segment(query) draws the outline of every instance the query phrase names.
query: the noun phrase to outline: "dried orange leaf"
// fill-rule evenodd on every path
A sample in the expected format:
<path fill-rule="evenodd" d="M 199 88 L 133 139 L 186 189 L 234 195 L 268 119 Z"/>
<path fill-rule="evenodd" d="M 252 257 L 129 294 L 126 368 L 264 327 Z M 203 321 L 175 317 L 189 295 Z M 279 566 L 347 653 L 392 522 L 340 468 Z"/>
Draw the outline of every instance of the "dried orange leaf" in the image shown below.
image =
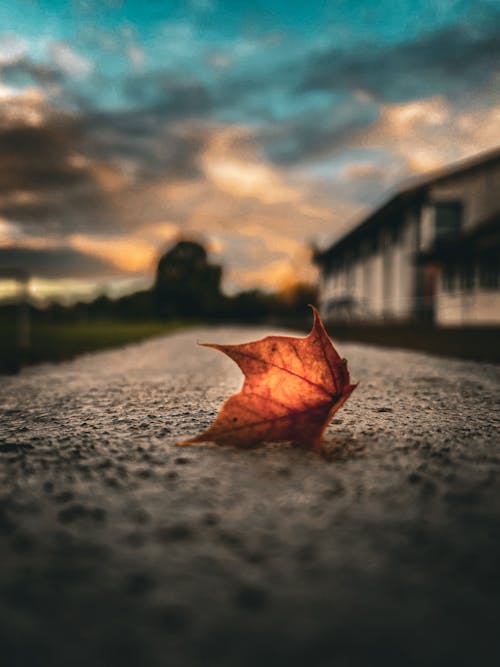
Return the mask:
<path fill-rule="evenodd" d="M 236 345 L 205 344 L 226 354 L 237 363 L 246 377 L 241 391 L 227 400 L 212 425 L 204 432 L 179 444 L 184 445 L 210 441 L 242 447 L 250 446 L 264 442 L 294 441 L 308 446 L 317 451 L 321 450 L 322 435 L 335 412 L 342 406 L 356 386 L 350 382 L 346 361 L 339 356 L 326 332 L 317 310 L 313 306 L 314 322 L 311 332 L 304 338 L 281 336 L 270 336 L 258 341 Z"/>

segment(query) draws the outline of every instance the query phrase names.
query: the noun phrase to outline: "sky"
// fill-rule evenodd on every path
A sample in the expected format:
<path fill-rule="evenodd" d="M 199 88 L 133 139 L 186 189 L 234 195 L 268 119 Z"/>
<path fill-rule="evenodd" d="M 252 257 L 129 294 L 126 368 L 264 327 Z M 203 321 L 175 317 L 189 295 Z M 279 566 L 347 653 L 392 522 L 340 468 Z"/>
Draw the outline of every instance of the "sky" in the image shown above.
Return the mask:
<path fill-rule="evenodd" d="M 224 287 L 227 292 L 254 288 L 283 289 L 297 280 L 314 280 L 309 247 L 326 245 L 345 232 L 402 181 L 499 145 L 500 119 L 500 0 L 291 1 L 187 0 L 183 2 L 148 0 L 15 0 L 0 3 L 0 269 L 23 268 L 32 274 L 31 290 L 34 297 L 71 300 L 105 293 L 117 295 L 150 285 L 159 253 L 183 236 L 205 242 L 213 261 L 224 265 Z M 12 283 L 0 282 L 0 296 L 10 294 Z"/>

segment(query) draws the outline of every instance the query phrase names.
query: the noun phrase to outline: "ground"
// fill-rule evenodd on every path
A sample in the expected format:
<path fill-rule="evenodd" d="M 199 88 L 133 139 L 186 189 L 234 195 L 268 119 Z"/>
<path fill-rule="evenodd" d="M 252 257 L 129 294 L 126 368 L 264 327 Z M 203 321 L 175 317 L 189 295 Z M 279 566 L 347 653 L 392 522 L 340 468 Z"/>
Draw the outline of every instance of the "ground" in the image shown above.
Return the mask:
<path fill-rule="evenodd" d="M 500 660 L 498 614 L 500 599 L 500 453 L 497 402 L 500 366 L 344 343 L 339 346 L 360 386 L 335 419 L 326 436 L 327 455 L 324 459 L 295 445 L 273 445 L 245 451 L 209 446 L 178 448 L 175 442 L 208 426 L 223 401 L 242 383 L 238 367 L 216 351 L 195 346 L 196 341 L 241 342 L 270 333 L 261 329 L 215 328 L 181 332 L 117 350 L 86 355 L 72 362 L 27 368 L 18 377 L 0 378 L 0 642 L 3 665 L 109 667 L 303 665 L 310 667 L 494 665 Z"/>

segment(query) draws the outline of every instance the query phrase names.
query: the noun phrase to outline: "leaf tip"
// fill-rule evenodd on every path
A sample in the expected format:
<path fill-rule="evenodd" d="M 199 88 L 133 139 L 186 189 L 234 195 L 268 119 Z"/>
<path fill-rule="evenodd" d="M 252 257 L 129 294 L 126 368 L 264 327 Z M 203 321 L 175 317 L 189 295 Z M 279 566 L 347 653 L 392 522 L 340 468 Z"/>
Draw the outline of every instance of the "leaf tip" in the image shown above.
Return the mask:
<path fill-rule="evenodd" d="M 176 446 L 189 446 L 193 444 L 193 438 L 190 438 L 188 439 L 176 442 Z"/>
<path fill-rule="evenodd" d="M 320 318 L 319 312 L 317 308 L 314 304 L 308 304 L 308 307 L 312 309 L 314 316 Z"/>
<path fill-rule="evenodd" d="M 204 347 L 213 349 L 224 352 L 224 346 L 214 343 L 209 343 L 197 342 L 197 346 Z"/>
<path fill-rule="evenodd" d="M 316 330 L 316 332 L 323 331 L 327 336 L 323 322 L 320 315 L 319 311 L 316 306 L 312 304 L 308 304 L 311 309 L 312 309 L 313 313 L 313 323 L 311 333 L 312 335 Z"/>

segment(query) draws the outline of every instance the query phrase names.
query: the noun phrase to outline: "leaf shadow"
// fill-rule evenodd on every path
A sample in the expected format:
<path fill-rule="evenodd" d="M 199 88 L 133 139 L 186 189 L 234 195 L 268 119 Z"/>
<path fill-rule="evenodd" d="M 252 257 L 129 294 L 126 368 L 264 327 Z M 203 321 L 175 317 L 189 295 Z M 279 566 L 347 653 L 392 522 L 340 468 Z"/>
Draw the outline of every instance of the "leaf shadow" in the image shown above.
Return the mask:
<path fill-rule="evenodd" d="M 319 454 L 326 462 L 344 462 L 363 457 L 366 445 L 348 434 L 344 435 L 327 436 L 324 440 L 323 447 Z"/>
<path fill-rule="evenodd" d="M 323 448 L 319 451 L 315 451 L 309 447 L 301 443 L 292 441 L 286 442 L 265 442 L 253 443 L 243 446 L 241 444 L 237 446 L 229 443 L 216 443 L 212 441 L 200 442 L 191 443 L 186 441 L 176 442 L 177 446 L 184 447 L 188 446 L 194 449 L 203 449 L 208 448 L 214 451 L 221 450 L 231 451 L 237 455 L 252 452 L 265 452 L 269 454 L 289 448 L 311 454 L 320 458 L 327 462 L 342 462 L 363 457 L 366 445 L 355 438 L 351 434 L 341 434 L 326 436 L 323 442 Z"/>

